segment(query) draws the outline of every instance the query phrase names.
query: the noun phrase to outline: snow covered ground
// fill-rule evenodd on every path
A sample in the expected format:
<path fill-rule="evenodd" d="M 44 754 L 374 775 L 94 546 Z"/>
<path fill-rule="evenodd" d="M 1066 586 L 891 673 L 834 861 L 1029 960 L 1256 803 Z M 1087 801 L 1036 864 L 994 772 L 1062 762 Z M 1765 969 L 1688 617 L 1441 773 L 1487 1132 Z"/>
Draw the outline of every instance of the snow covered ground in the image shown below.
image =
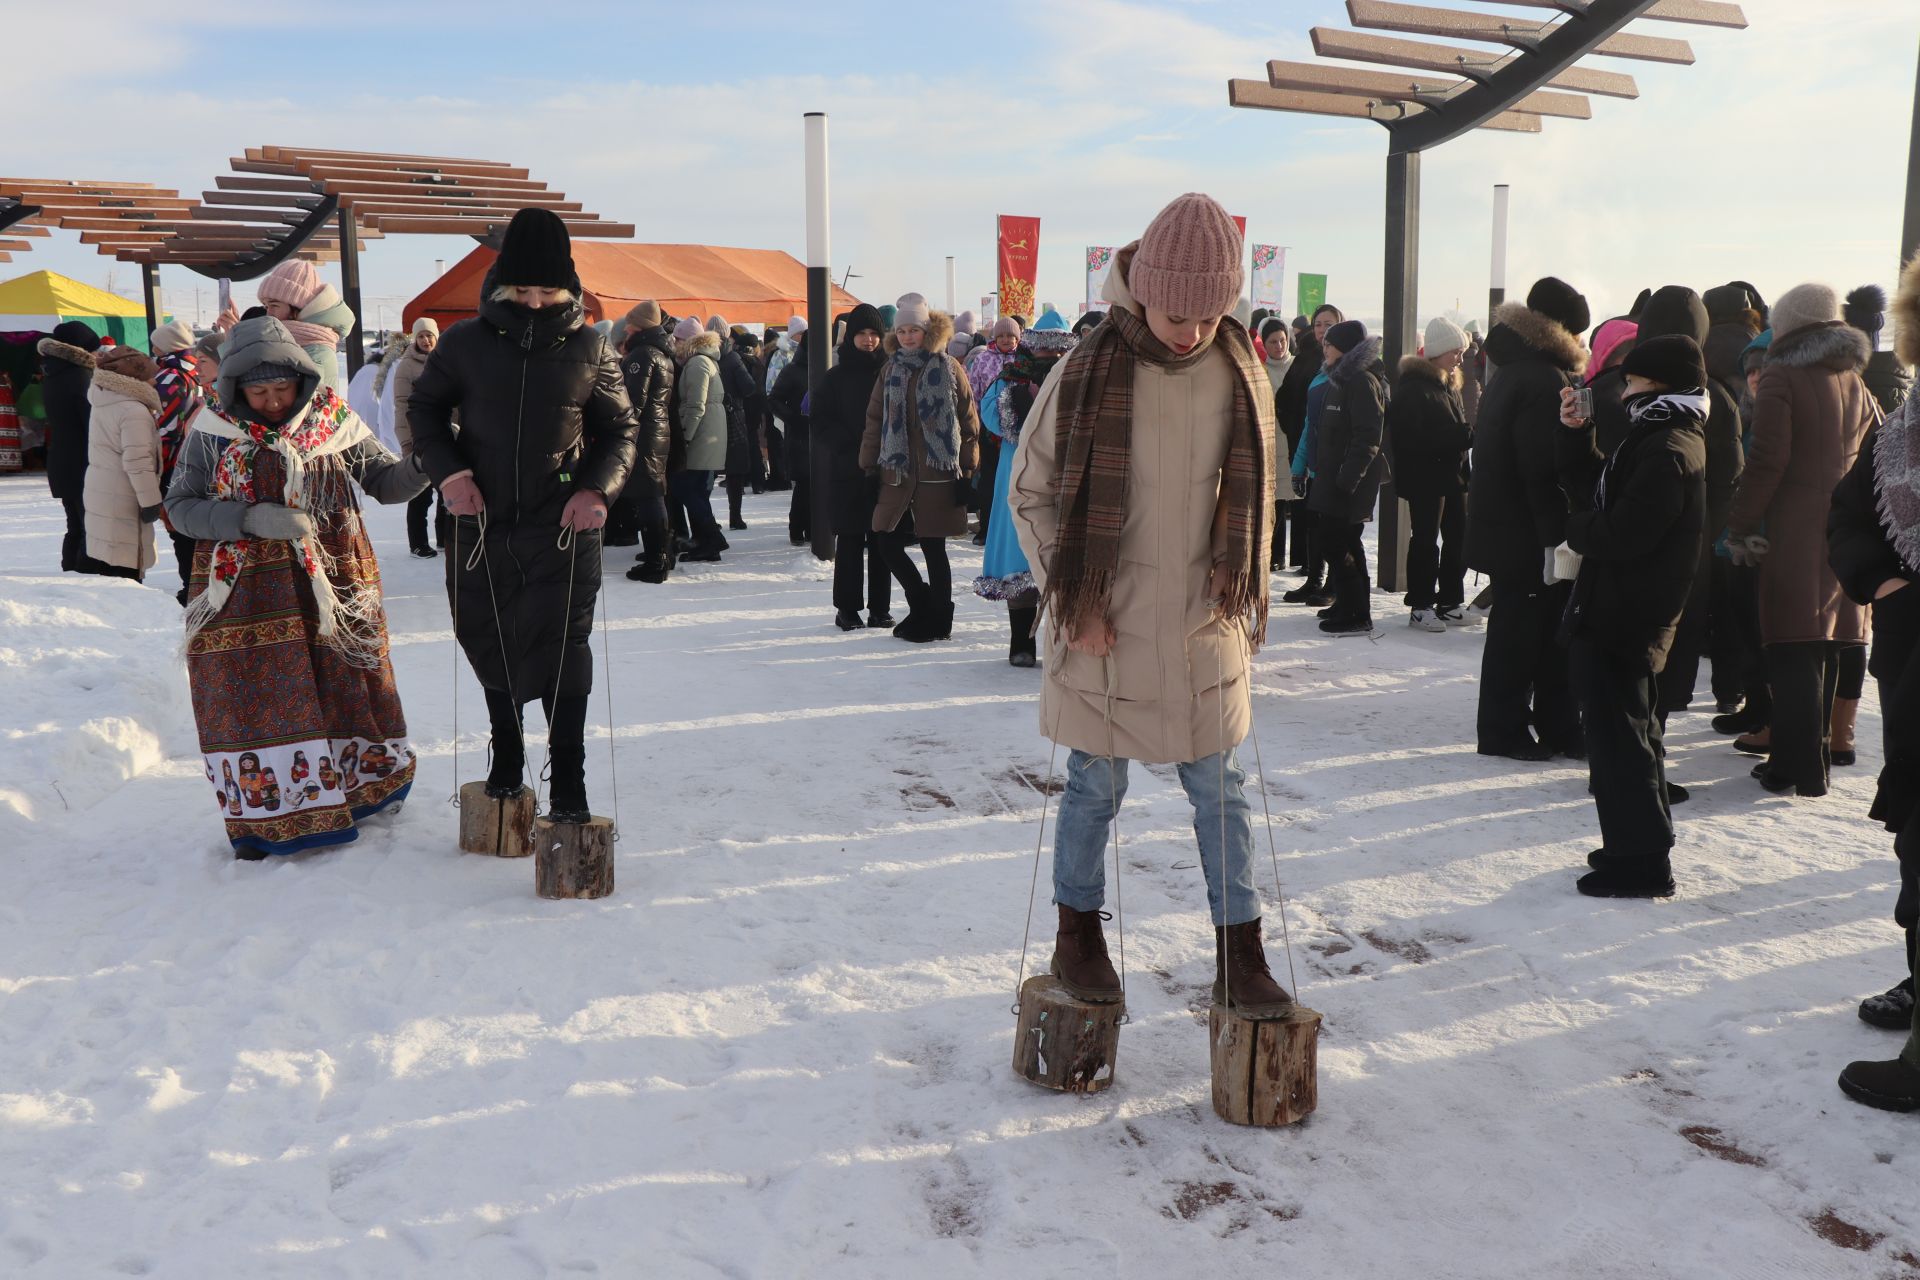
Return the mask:
<path fill-rule="evenodd" d="M 1031 706 L 1039 675 L 1006 666 L 1003 612 L 966 596 L 952 643 L 923 647 L 832 629 L 824 569 L 785 543 L 782 494 L 752 500 L 734 554 L 656 587 L 625 581 L 626 553 L 608 555 L 621 842 L 616 896 L 592 903 L 537 900 L 530 864 L 455 853 L 454 705 L 464 778 L 484 767 L 480 693 L 454 657 L 437 563 L 405 558 L 399 511 L 377 511 L 399 679 L 423 766 L 411 801 L 343 851 L 253 865 L 232 860 L 206 799 L 180 664 L 170 560 L 149 587 L 55 574 L 60 513 L 37 477 L 0 483 L 0 1275 L 40 1276 L 559 1277 L 1194 1276 L 1242 1266 L 1297 1277 L 1846 1277 L 1920 1274 L 1920 1121 L 1857 1108 L 1833 1084 L 1847 1059 L 1893 1055 L 1901 1037 L 1859 1023 L 1853 1003 L 1899 976 L 1889 839 L 1863 818 L 1880 754 L 1872 693 L 1861 720 L 1862 763 L 1820 802 L 1766 797 L 1698 712 L 1675 720 L 1673 776 L 1688 785 L 1674 902 L 1596 904 L 1571 887 L 1597 834 L 1580 770 L 1481 759 L 1470 746 L 1480 634 L 1415 635 L 1384 596 L 1380 641 L 1322 639 L 1306 610 L 1283 609 L 1258 667 L 1257 712 L 1302 999 L 1325 1013 L 1319 1114 L 1292 1131 L 1238 1130 L 1211 1114 L 1203 1020 L 1212 951 L 1186 807 L 1171 769 L 1137 770 L 1123 825 L 1129 1006 L 1114 1089 L 1091 1098 L 1056 1097 L 1011 1076 L 1012 1003 L 1047 755 Z M 600 811 L 611 802 L 604 725 L 590 729 L 589 784 Z M 1051 931 L 1044 870 L 1028 966 L 1045 963 Z M 955 544 L 961 582 L 978 555 Z"/>

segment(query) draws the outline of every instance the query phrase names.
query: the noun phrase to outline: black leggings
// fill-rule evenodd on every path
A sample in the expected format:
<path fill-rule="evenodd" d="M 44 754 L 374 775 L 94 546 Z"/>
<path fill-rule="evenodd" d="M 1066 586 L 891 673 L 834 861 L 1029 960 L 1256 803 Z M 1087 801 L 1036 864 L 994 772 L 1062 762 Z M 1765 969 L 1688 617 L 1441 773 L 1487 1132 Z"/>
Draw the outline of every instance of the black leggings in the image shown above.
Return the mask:
<path fill-rule="evenodd" d="M 908 597 L 910 608 L 915 594 L 926 588 L 935 602 L 950 601 L 952 592 L 951 571 L 944 538 L 917 538 L 911 532 L 903 533 L 895 531 L 879 534 L 881 555 Z M 917 541 L 927 565 L 926 580 L 924 584 L 908 550 Z"/>
<path fill-rule="evenodd" d="M 1864 645 L 1848 645 L 1840 650 L 1836 663 L 1838 671 L 1836 698 L 1844 700 L 1858 700 L 1863 696 L 1865 679 L 1867 674 L 1868 648 Z"/>

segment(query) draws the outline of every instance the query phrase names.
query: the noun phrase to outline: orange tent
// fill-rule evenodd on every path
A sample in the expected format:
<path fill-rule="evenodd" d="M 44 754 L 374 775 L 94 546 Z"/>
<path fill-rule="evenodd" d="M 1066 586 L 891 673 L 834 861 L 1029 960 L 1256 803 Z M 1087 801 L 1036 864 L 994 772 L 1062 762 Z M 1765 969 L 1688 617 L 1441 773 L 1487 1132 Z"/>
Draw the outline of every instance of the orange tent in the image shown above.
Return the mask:
<path fill-rule="evenodd" d="M 576 240 L 571 248 L 585 294 L 585 307 L 591 320 L 618 319 L 640 301 L 653 299 L 671 316 L 720 314 L 731 323 L 784 325 L 791 315 L 805 313 L 806 267 L 786 252 L 691 245 L 646 244 Z M 498 254 L 482 245 L 448 269 L 403 309 L 403 325 L 409 326 L 421 315 L 431 316 L 443 326 L 475 314 L 482 282 Z M 849 309 L 859 301 L 837 286 L 831 290 L 835 314 Z"/>

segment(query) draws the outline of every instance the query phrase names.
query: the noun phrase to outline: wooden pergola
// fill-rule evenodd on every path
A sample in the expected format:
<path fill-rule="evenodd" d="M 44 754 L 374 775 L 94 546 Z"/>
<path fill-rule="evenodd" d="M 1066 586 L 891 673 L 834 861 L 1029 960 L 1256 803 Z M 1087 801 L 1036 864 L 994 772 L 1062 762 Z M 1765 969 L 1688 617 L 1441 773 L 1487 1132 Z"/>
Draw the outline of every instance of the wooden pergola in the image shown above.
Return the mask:
<path fill-rule="evenodd" d="M 634 225 L 610 222 L 530 176 L 529 170 L 500 162 L 460 158 L 270 146 L 246 149 L 199 199 L 146 184 L 0 178 L 0 233 L 45 236 L 50 225 L 76 231 L 83 242 L 141 269 L 150 326 L 158 324 L 158 271 L 173 264 L 212 278 L 255 279 L 291 257 L 340 262 L 344 296 L 357 321 L 347 344 L 349 373 L 361 365 L 360 242 L 393 234 L 462 235 L 495 245 L 515 212 L 524 207 L 543 206 L 558 214 L 574 237 L 633 238 Z M 0 238 L 0 261 L 27 244 Z"/>
<path fill-rule="evenodd" d="M 1389 133 L 1386 199 L 1384 355 L 1389 369 L 1416 346 L 1420 154 L 1478 128 L 1538 134 L 1544 118 L 1578 120 L 1592 117 L 1588 94 L 1631 99 L 1639 94 L 1632 76 L 1580 65 L 1588 55 L 1682 65 L 1695 61 L 1687 41 L 1626 31 L 1639 18 L 1733 29 L 1748 25 L 1740 5 L 1716 0 L 1485 0 L 1503 7 L 1558 11 L 1552 18 L 1433 8 L 1384 0 L 1346 0 L 1353 32 L 1316 27 L 1310 32 L 1317 55 L 1393 68 L 1382 73 L 1341 65 L 1270 61 L 1264 80 L 1229 80 L 1229 104 L 1234 107 L 1374 120 Z M 1400 586 L 1400 556 L 1385 552 L 1398 544 L 1398 503 L 1389 489 L 1382 500 L 1380 585 L 1392 591 Z M 1497 47 L 1483 48 L 1405 39 L 1407 35 L 1433 36 Z"/>

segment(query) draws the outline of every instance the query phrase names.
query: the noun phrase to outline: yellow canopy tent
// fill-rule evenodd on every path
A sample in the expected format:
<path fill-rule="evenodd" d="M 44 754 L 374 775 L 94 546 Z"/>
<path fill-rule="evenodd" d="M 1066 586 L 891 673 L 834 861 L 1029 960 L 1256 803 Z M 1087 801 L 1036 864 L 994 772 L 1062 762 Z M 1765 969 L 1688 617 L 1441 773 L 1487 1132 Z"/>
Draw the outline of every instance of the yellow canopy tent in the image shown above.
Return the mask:
<path fill-rule="evenodd" d="M 103 337 L 112 337 L 115 342 L 147 352 L 149 336 L 144 303 L 129 300 L 51 271 L 41 270 L 0 283 L 0 333 L 49 332 L 62 321 L 80 321 Z"/>

